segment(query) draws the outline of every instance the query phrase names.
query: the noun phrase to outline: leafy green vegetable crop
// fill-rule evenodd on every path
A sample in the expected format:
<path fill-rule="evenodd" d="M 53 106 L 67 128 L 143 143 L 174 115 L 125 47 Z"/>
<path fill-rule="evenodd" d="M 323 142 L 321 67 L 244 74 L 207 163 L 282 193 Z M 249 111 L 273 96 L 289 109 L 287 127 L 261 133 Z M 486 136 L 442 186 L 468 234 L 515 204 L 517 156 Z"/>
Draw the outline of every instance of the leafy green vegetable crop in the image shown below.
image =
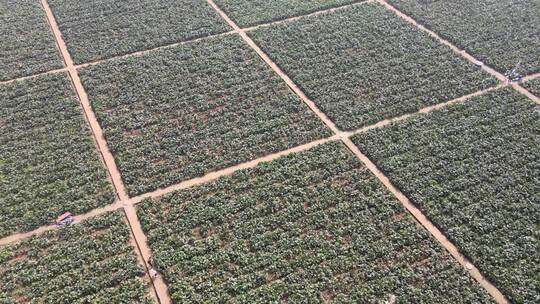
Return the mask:
<path fill-rule="evenodd" d="M 383 303 L 392 294 L 396 295 L 399 303 L 482 303 L 490 301 L 484 290 L 472 280 L 460 265 L 423 230 L 419 228 L 402 206 L 340 142 L 332 142 L 301 153 L 288 156 L 204 185 L 167 195 L 158 201 L 146 200 L 138 206 L 138 214 L 155 256 L 155 260 L 168 282 L 174 303 L 317 303 L 323 300 L 347 303 Z"/>
<path fill-rule="evenodd" d="M 50 231 L 15 244 L 0 247 L 0 304 L 36 303 L 153 303 L 146 295 L 147 283 L 143 281 L 144 271 L 137 261 L 134 250 L 129 241 L 129 230 L 121 213 L 116 212 L 103 215 L 63 229 Z"/>
<path fill-rule="evenodd" d="M 523 83 L 522 85 L 527 89 L 533 94 L 537 96 L 540 96 L 540 78 L 537 78 Z"/>
<path fill-rule="evenodd" d="M 115 156 L 130 195 L 135 195 L 190 178 L 203 175 L 207 172 L 235 164 L 329 135 L 329 131 L 316 117 L 238 36 L 226 36 L 166 49 L 141 57 L 118 60 L 86 68 L 80 73 L 108 140 L 109 146 Z"/>
<path fill-rule="evenodd" d="M 52 32 L 51 32 L 44 13 L 39 1 L 33 0 L 0 0 L 0 81 L 3 81 L 46 71 L 62 67 L 62 62 L 59 55 Z"/>
<path fill-rule="evenodd" d="M 519 72 L 527 74 L 540 71 L 540 37 L 538 29 L 540 28 L 540 2 L 536 0 L 513 0 L 509 1 L 493 0 L 454 0 L 450 1 L 418 0 L 389 0 L 390 3 L 455 44 L 471 53 L 472 55 L 503 73 L 520 63 Z"/>
<path fill-rule="evenodd" d="M 418 110 L 422 107 L 450 100 L 486 87 L 495 83 L 494 79 L 449 49 L 387 10 L 378 4 L 363 4 L 335 12 L 323 14 L 269 27 L 259 29 L 249 34 L 272 58 L 340 128 L 349 130 L 375 123 L 386 118 Z"/>
<path fill-rule="evenodd" d="M 215 0 L 216 4 L 231 18 L 241 27 L 245 27 L 284 19 L 292 17 L 306 14 L 321 10 L 340 6 L 357 2 L 361 0 Z"/>
<path fill-rule="evenodd" d="M 205 1 L 195 0 L 127 0 L 122 1 L 106 0 L 88 0 L 84 1 L 62 0 L 49 0 L 49 2 L 68 48 L 76 63 L 80 63 L 113 57 L 177 42 L 224 32 L 230 29 L 217 13 Z"/>
<path fill-rule="evenodd" d="M 114 199 L 114 194 L 107 180 L 107 176 L 91 138 L 89 130 L 84 120 L 82 110 L 65 74 L 54 74 L 8 84 L 0 85 L 0 237 L 13 232 L 30 230 L 44 224 L 49 224 L 63 211 L 67 210 L 77 214 L 111 203 Z"/>
<path fill-rule="evenodd" d="M 540 141 L 540 107 L 511 89 L 505 88 L 442 110 L 416 116 L 410 119 L 359 135 L 353 139 L 362 151 L 375 161 L 399 188 L 433 220 L 491 281 L 515 303 L 535 303 L 539 301 L 538 276 L 540 269 L 539 231 L 540 205 L 540 150 L 537 145 Z"/>

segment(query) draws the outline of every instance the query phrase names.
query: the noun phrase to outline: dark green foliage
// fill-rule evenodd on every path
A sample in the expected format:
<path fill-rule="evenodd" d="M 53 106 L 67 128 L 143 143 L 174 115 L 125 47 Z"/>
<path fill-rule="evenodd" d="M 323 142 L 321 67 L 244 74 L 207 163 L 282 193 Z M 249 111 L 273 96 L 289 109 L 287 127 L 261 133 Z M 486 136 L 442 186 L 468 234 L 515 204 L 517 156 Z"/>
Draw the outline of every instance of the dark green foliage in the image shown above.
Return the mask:
<path fill-rule="evenodd" d="M 540 32 L 540 2 L 536 0 L 473 0 L 455 0 L 449 1 L 427 0 L 389 0 L 390 3 L 455 44 L 471 53 L 472 55 L 503 73 L 521 63 L 519 72 L 528 74 L 540 71 Z"/>
<path fill-rule="evenodd" d="M 533 94 L 539 97 L 540 97 L 540 78 L 536 78 L 538 79 L 531 80 L 524 83 L 522 85 Z"/>
<path fill-rule="evenodd" d="M 113 212 L 58 230 L 54 230 L 11 245 L 0 247 L 0 303 L 145 303 L 153 303 L 146 296 L 146 284 L 142 279 L 145 273 L 137 261 L 134 250 L 129 241 L 130 233 L 122 213 Z"/>
<path fill-rule="evenodd" d="M 245 27 L 260 24 L 267 23 L 292 17 L 306 14 L 325 9 L 336 7 L 361 1 L 359 0 L 216 0 L 215 3 L 231 18 L 241 27 Z"/>
<path fill-rule="evenodd" d="M 55 74 L 9 84 L 0 85 L 0 237 L 13 232 L 30 230 L 44 224 L 50 224 L 64 209 L 79 214 L 112 202 L 114 195 L 107 180 L 107 176 L 91 138 L 90 131 L 85 122 L 81 108 L 72 90 L 67 76 L 63 74 Z"/>
<path fill-rule="evenodd" d="M 83 63 L 148 49 L 164 45 L 214 34 L 225 32 L 230 29 L 217 13 L 205 1 L 195 0 L 91 0 L 80 1 L 68 0 L 48 0 L 52 9 L 71 55 L 76 63 Z"/>
<path fill-rule="evenodd" d="M 63 67 L 55 42 L 54 37 L 47 22 L 45 14 L 38 0 L 0 0 L 0 81 L 3 81 Z"/>
<path fill-rule="evenodd" d="M 385 9 L 380 4 L 364 4 L 334 12 L 260 29 L 249 34 L 284 70 L 329 117 L 335 121 L 338 127 L 349 130 L 375 123 L 381 120 L 417 110 L 422 107 L 450 100 L 465 95 L 494 84 L 495 80 L 435 40 Z"/>
<path fill-rule="evenodd" d="M 324 300 L 345 303 L 383 303 L 394 293 L 400 303 L 484 303 L 490 301 L 484 290 L 471 279 L 460 265 L 423 230 L 419 228 L 401 205 L 340 142 L 332 142 L 298 154 L 294 154 L 201 186 L 170 194 L 157 201 L 147 200 L 139 205 L 138 213 L 159 267 L 164 272 L 174 303 L 316 303 Z"/>
<path fill-rule="evenodd" d="M 538 303 L 540 294 L 539 284 L 540 262 L 539 238 L 540 198 L 539 194 L 540 184 L 540 108 L 525 97 L 508 88 L 499 90 L 446 109 L 414 117 L 402 122 L 357 136 L 354 140 L 362 150 L 386 172 L 393 182 L 439 226 L 460 249 L 499 288 L 515 303 Z"/>
<path fill-rule="evenodd" d="M 228 36 L 182 45 L 174 48 L 166 49 L 141 57 L 118 60 L 86 68 L 80 74 L 108 140 L 109 147 L 115 156 L 130 195 L 135 195 L 162 187 L 215 170 L 285 149 L 326 136 L 331 134 L 316 117 L 238 36 Z"/>

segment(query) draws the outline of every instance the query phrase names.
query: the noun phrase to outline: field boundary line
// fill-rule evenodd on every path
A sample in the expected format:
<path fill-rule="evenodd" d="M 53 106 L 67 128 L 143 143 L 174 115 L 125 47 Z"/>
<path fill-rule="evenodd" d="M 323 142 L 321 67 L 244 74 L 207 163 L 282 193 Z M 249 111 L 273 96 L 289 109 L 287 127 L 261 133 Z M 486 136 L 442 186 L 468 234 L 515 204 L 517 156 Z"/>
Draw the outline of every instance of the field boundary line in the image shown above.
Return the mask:
<path fill-rule="evenodd" d="M 369 158 L 362 153 L 356 145 L 351 141 L 349 133 L 339 130 L 336 126 L 316 105 L 313 101 L 308 98 L 302 90 L 270 59 L 268 55 L 261 50 L 248 35 L 215 4 L 213 0 L 206 0 L 224 19 L 234 29 L 239 33 L 246 43 L 254 49 L 259 55 L 291 88 L 308 106 L 341 140 L 351 151 L 380 181 L 402 204 L 419 223 L 452 255 L 489 294 L 493 296 L 498 303 L 508 303 L 503 294 L 481 274 L 477 267 L 472 264 L 461 254 L 456 246 L 448 240 L 444 234 L 402 193 L 391 183 L 389 178 L 385 176 Z M 481 66 L 487 70 L 493 70 L 486 66 Z M 450 104 L 460 100 L 449 101 Z M 431 110 L 437 107 L 432 105 Z M 456 47 L 448 43 L 450 47 Z M 472 60 L 476 59 L 469 55 Z M 494 69 L 492 73 L 497 73 Z M 411 115 L 403 117 L 405 119 Z M 444 107 L 444 104 L 438 108 Z M 384 121 L 380 123 L 384 125 Z"/>
<path fill-rule="evenodd" d="M 477 59 L 465 50 L 460 48 L 435 32 L 429 29 L 405 13 L 401 11 L 384 0 L 375 0 L 398 16 L 407 21 L 419 29 L 427 33 L 442 44 L 445 45 L 451 49 L 456 53 L 460 55 L 470 62 L 481 67 L 481 69 L 495 77 L 502 83 L 509 83 L 506 77 L 501 73 Z M 540 104 L 540 99 L 528 91 L 517 82 L 510 82 L 513 88 L 520 93 L 526 96 L 537 104 Z M 533 78 L 537 77 L 533 73 Z"/>
<path fill-rule="evenodd" d="M 94 113 L 86 92 L 83 86 L 70 54 L 67 49 L 66 45 L 53 14 L 48 4 L 47 0 L 40 0 L 47 17 L 50 26 L 55 38 L 58 47 L 65 64 L 75 90 L 81 105 L 88 124 L 98 147 L 98 150 L 107 169 L 117 196 L 122 201 L 126 200 L 128 197 L 122 181 L 121 176 L 115 162 L 113 155 L 109 150 L 100 125 Z"/>
<path fill-rule="evenodd" d="M 342 135 L 334 135 L 290 148 L 285 150 L 266 155 L 255 159 L 218 170 L 210 172 L 205 175 L 186 180 L 170 186 L 132 197 L 125 201 L 117 201 L 113 204 L 94 209 L 86 213 L 75 216 L 75 221 L 79 222 L 86 219 L 123 208 L 126 204 L 134 206 L 147 198 L 157 198 L 172 192 L 192 187 L 213 181 L 221 177 L 231 175 L 238 171 L 254 167 L 264 162 L 272 161 L 280 157 L 304 151 L 321 144 L 340 139 L 344 136 L 348 137 L 387 125 L 393 122 L 401 121 L 417 114 L 423 113 L 427 113 L 436 109 L 440 109 L 455 103 L 464 102 L 473 97 L 482 95 L 493 90 L 508 86 L 501 84 L 496 86 L 463 96 L 459 98 L 443 103 L 423 108 L 416 112 L 402 115 L 384 120 L 375 124 L 347 132 L 343 132 Z M 54 225 L 47 225 L 28 232 L 17 233 L 0 239 L 0 245 L 4 245 L 30 237 L 48 230 L 55 229 Z"/>
<path fill-rule="evenodd" d="M 130 231 L 130 237 L 137 255 L 138 260 L 143 266 L 152 286 L 157 303 L 164 304 L 171 304 L 172 301 L 169 295 L 168 288 L 161 273 L 153 280 L 150 274 L 150 270 L 152 267 L 148 262 L 152 256 L 151 251 L 147 244 L 147 238 L 143 231 L 139 220 L 137 216 L 136 211 L 132 205 L 123 204 L 122 206 Z"/>
<path fill-rule="evenodd" d="M 74 65 L 76 69 L 78 69 L 106 62 L 118 59 L 141 56 L 148 53 L 162 49 L 170 48 L 181 45 L 222 36 L 237 34 L 236 30 L 231 30 L 226 32 L 217 34 L 212 34 L 205 36 L 171 43 L 134 52 L 102 59 Z M 252 31 L 261 27 L 267 27 L 276 24 L 285 23 L 303 18 L 321 14 L 327 12 L 343 9 L 353 6 L 359 5 L 376 1 L 377 0 L 361 0 L 361 1 L 334 7 L 323 9 L 306 14 L 261 24 L 245 28 L 244 31 Z M 61 68 L 16 78 L 0 81 L 0 85 L 2 84 L 29 79 L 45 75 L 67 71 L 67 68 Z"/>
<path fill-rule="evenodd" d="M 343 138 L 342 140 L 352 153 L 358 157 L 366 166 L 401 203 L 412 216 L 453 256 L 458 263 L 462 265 L 469 274 L 495 299 L 497 303 L 509 303 L 506 298 L 491 282 L 487 280 L 477 267 L 473 264 L 459 251 L 458 247 L 451 242 L 442 231 L 435 226 L 428 217 L 424 215 L 422 211 L 413 204 L 400 190 L 396 188 L 387 176 L 365 155 L 358 148 L 349 138 Z"/>
<path fill-rule="evenodd" d="M 316 16 L 321 14 L 328 13 L 350 8 L 350 7 L 357 6 L 365 4 L 374 2 L 376 0 L 362 0 L 343 5 L 328 8 L 301 15 L 290 17 L 283 19 L 277 20 L 248 27 L 242 28 L 243 31 L 247 32 L 256 30 L 262 28 L 298 20 L 309 17 Z"/>

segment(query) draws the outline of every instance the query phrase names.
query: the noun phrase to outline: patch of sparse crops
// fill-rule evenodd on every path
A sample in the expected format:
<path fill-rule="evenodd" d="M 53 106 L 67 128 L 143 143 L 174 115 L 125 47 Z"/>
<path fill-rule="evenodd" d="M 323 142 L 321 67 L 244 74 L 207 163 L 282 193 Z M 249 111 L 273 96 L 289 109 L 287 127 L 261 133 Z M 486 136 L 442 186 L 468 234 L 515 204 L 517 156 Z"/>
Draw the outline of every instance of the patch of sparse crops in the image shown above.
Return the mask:
<path fill-rule="evenodd" d="M 523 83 L 522 86 L 526 88 L 528 90 L 533 94 L 540 97 L 540 78 L 537 78 Z"/>
<path fill-rule="evenodd" d="M 253 303 L 254 299 L 259 303 L 315 303 L 326 301 L 349 303 L 384 303 L 392 294 L 396 295 L 399 303 L 485 303 L 490 301 L 486 293 L 444 249 L 425 231 L 419 227 L 390 192 L 339 142 L 332 142 L 249 169 L 204 185 L 167 195 L 159 200 L 146 200 L 138 206 L 138 214 L 154 254 L 156 262 L 169 284 L 169 290 L 174 303 Z"/>
<path fill-rule="evenodd" d="M 67 210 L 77 214 L 111 203 L 114 199 L 114 194 L 107 180 L 107 176 L 91 138 L 91 134 L 85 122 L 81 108 L 65 74 L 54 74 L 8 84 L 0 85 L 0 237 L 18 231 L 27 231 L 42 225 L 51 223 L 62 211 Z"/>
<path fill-rule="evenodd" d="M 284 19 L 292 17 L 306 14 L 325 9 L 336 7 L 361 1 L 359 0 L 215 0 L 216 4 L 231 18 L 241 27 L 245 27 Z"/>
<path fill-rule="evenodd" d="M 0 0 L 0 81 L 3 81 L 63 67 L 55 42 L 54 37 L 47 22 L 45 14 L 39 2 L 35 0 Z"/>
<path fill-rule="evenodd" d="M 0 247 L 0 302 L 8 304 L 25 303 L 153 303 L 146 295 L 146 284 L 142 278 L 145 272 L 138 263 L 132 246 L 129 240 L 130 232 L 121 213 L 115 211 L 63 229 L 50 231 L 17 243 Z"/>
<path fill-rule="evenodd" d="M 489 0 L 478 0 L 474 1 L 464 0 L 442 1 L 410 0 L 388 0 L 388 2 L 460 47 L 466 50 L 478 59 L 504 73 L 520 64 L 518 71 L 527 74 L 540 72 L 540 32 L 540 2 L 535 0 L 515 0 L 511 1 Z"/>
<path fill-rule="evenodd" d="M 514 303 L 538 303 L 538 275 L 540 271 L 539 231 L 540 199 L 538 192 L 540 188 L 540 119 L 540 107 L 511 89 L 506 88 L 473 99 L 464 103 L 413 118 L 356 136 L 354 141 L 364 153 L 374 161 L 406 195 L 425 212 L 496 286 Z"/>
<path fill-rule="evenodd" d="M 195 0 L 131 0 L 125 1 L 99 0 L 74 1 L 70 0 L 48 0 L 71 55 L 76 63 L 81 63 L 103 59 L 191 39 L 224 32 L 230 29 L 217 13 L 205 1 Z"/>
<path fill-rule="evenodd" d="M 81 77 L 108 140 L 109 147 L 115 156 L 129 193 L 135 195 L 162 187 L 218 169 L 262 156 L 330 135 L 329 131 L 316 117 L 238 36 L 226 36 L 153 52 L 142 57 L 121 59 L 86 68 L 81 71 Z"/>
<path fill-rule="evenodd" d="M 484 73 L 448 48 L 442 45 L 426 33 L 422 32 L 378 4 L 363 4 L 334 12 L 319 15 L 260 29 L 249 33 L 264 50 L 340 128 L 349 130 L 375 123 L 384 119 L 415 111 L 422 107 L 447 101 L 487 87 L 496 83 L 494 78 Z"/>

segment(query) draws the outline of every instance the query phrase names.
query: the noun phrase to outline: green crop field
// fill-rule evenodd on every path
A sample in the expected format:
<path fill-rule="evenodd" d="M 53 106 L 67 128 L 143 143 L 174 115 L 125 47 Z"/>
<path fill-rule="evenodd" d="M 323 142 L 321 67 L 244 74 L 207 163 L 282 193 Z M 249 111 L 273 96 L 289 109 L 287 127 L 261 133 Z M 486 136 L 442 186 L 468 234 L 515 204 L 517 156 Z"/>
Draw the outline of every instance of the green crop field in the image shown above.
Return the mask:
<path fill-rule="evenodd" d="M 517 303 L 534 303 L 538 298 L 538 276 L 540 269 L 538 222 L 540 215 L 540 198 L 538 191 L 540 184 L 540 133 L 539 106 L 510 89 L 502 89 L 474 99 L 466 104 L 458 105 L 363 134 L 354 138 L 360 149 L 378 164 L 385 173 L 441 228 L 479 268 Z"/>
<path fill-rule="evenodd" d="M 419 228 L 399 203 L 341 143 L 333 142 L 298 154 L 277 160 L 200 187 L 167 195 L 159 200 L 142 202 L 138 212 L 157 263 L 169 283 L 172 299 L 177 303 L 250 303 L 250 299 L 258 299 L 263 303 L 314 303 L 323 301 L 376 303 L 386 300 L 393 292 L 402 303 L 452 303 L 459 300 L 470 303 L 489 303 L 488 297 L 465 273 L 463 269 L 424 231 Z"/>
<path fill-rule="evenodd" d="M 389 2 L 446 38 L 469 52 L 477 58 L 503 73 L 519 65 L 518 70 L 525 74 L 540 72 L 540 36 L 538 30 L 540 26 L 540 2 L 533 0 L 473 0 L 432 1 L 418 0 L 389 0 Z"/>
<path fill-rule="evenodd" d="M 215 11 L 203 1 L 197 0 L 144 0 L 134 1 L 88 0 L 84 1 L 62 0 L 49 0 L 52 9 L 64 37 L 68 48 L 76 63 L 83 63 L 139 51 L 163 45 L 223 32 L 230 30 Z"/>
<path fill-rule="evenodd" d="M 33 0 L 0 0 L 0 81 L 4 81 L 10 79 L 18 77 L 25 76 L 62 67 L 62 63 L 55 42 L 53 34 L 49 31 L 49 27 L 44 13 L 41 8 L 39 1 Z"/>
<path fill-rule="evenodd" d="M 20 242 L 0 247 L 0 303 L 10 304 L 23 303 L 143 303 L 148 304 L 153 303 L 147 295 L 147 284 L 142 266 L 138 265 L 134 250 L 129 241 L 129 230 L 121 213 L 115 212 L 93 218 L 69 228 L 57 231 L 50 231 Z"/>
<path fill-rule="evenodd" d="M 540 1 L 531 0 L 0 0 L 0 304 L 131 304 L 236 303 L 257 304 L 352 303 L 397 304 L 467 303 L 540 304 Z"/>
<path fill-rule="evenodd" d="M 284 19 L 313 12 L 363 1 L 361 0 L 276 0 L 272 1 L 264 0 L 217 0 L 216 2 L 239 26 L 243 27 L 256 25 Z"/>
<path fill-rule="evenodd" d="M 66 74 L 54 74 L 0 86 L 0 236 L 19 231 L 27 231 L 45 224 L 50 224 L 57 215 L 67 210 L 79 214 L 112 202 L 115 197 L 108 182 L 106 172 L 100 160 L 83 116 L 82 110 L 69 83 Z"/>
<path fill-rule="evenodd" d="M 130 194 L 137 195 L 218 169 L 307 142 L 330 133 L 273 72 L 238 37 L 228 36 L 188 44 L 156 52 L 142 57 L 124 59 L 86 68 L 82 72 L 82 78 L 107 137 L 109 145 L 117 160 Z"/>
<path fill-rule="evenodd" d="M 427 35 L 385 9 L 380 4 L 362 4 L 349 9 L 263 28 L 248 34 L 261 46 L 329 117 L 334 120 L 338 127 L 349 130 L 372 124 L 384 119 L 417 110 L 422 107 L 450 100 L 478 90 L 494 84 L 494 79 Z"/>

